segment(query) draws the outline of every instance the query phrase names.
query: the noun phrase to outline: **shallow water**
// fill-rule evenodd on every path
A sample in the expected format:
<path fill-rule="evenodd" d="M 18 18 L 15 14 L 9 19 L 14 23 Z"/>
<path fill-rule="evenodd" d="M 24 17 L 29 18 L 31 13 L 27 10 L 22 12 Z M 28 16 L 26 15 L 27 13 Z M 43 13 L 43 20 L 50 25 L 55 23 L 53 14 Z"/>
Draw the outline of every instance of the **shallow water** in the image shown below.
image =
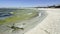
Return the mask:
<path fill-rule="evenodd" d="M 0 13 L 0 20 L 3 19 L 7 18 L 13 15 L 9 13 Z"/>

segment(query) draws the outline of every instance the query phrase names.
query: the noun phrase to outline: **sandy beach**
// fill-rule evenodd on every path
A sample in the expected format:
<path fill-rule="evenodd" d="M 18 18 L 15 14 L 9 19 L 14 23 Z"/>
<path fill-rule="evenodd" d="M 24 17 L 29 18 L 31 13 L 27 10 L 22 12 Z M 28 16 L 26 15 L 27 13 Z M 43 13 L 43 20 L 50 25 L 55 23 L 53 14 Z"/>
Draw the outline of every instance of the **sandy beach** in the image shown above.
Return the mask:
<path fill-rule="evenodd" d="M 45 10 L 48 14 L 48 15 L 42 22 L 32 29 L 25 33 L 26 34 L 60 34 L 60 9 L 56 9 L 52 8 L 54 9 L 37 9 L 40 10 Z"/>
<path fill-rule="evenodd" d="M 0 26 L 0 34 L 23 34 L 21 33 L 28 34 L 60 34 L 60 9 L 50 8 L 38 8 L 40 9 L 36 9 L 40 11 L 39 16 L 36 17 L 29 20 L 24 21 L 16 23 L 15 22 L 15 26 L 21 27 L 20 26 L 23 27 L 23 26 L 21 26 L 21 24 L 26 23 L 26 25 L 24 25 L 24 26 L 24 30 L 22 31 L 19 30 L 18 32 L 16 31 L 17 32 L 12 32 L 12 29 L 8 27 L 5 25 Z M 11 25 L 13 24 L 9 24 L 7 25 Z M 34 10 L 35 10 L 35 9 L 34 8 Z"/>

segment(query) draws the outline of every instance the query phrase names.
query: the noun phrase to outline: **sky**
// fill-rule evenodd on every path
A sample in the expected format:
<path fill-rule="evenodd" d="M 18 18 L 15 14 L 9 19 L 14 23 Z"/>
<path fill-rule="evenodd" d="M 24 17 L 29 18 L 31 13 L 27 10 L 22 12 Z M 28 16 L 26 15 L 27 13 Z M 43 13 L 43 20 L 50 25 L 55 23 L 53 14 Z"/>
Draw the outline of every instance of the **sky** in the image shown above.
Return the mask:
<path fill-rule="evenodd" d="M 29 7 L 42 6 L 46 6 L 52 5 L 56 4 L 54 5 L 60 4 L 60 0 L 0 0 L 0 8 L 3 7 Z"/>

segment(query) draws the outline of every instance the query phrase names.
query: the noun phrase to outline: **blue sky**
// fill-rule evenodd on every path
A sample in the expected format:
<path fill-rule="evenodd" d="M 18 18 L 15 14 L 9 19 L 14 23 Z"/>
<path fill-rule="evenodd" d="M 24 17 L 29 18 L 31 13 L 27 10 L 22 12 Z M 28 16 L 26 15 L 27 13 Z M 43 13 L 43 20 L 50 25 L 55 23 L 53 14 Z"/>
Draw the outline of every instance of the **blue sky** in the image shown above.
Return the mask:
<path fill-rule="evenodd" d="M 41 6 L 45 6 L 49 5 L 60 4 L 60 0 L 0 0 L 0 7 L 28 7 Z"/>

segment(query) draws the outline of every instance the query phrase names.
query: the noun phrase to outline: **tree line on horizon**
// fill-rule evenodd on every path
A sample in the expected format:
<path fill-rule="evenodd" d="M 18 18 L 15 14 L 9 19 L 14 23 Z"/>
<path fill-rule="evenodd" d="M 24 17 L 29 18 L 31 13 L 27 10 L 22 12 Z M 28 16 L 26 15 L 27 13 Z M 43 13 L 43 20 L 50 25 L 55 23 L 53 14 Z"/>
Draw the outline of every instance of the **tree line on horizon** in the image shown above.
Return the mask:
<path fill-rule="evenodd" d="M 42 6 L 34 7 L 37 8 L 60 8 L 60 5 L 50 5 L 52 6 L 41 7 Z"/>

